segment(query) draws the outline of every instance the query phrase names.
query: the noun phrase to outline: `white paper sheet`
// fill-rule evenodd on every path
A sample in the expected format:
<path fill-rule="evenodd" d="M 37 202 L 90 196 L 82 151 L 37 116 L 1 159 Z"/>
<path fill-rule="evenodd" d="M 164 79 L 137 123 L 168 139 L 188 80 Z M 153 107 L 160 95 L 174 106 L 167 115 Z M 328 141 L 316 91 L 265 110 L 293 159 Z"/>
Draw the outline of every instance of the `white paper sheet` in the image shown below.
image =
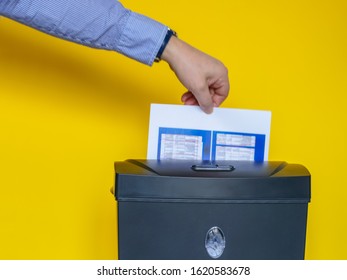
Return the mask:
<path fill-rule="evenodd" d="M 209 115 L 202 112 L 198 106 L 152 104 L 151 106 L 147 156 L 148 159 L 181 159 L 204 160 L 243 160 L 264 161 L 268 160 L 270 136 L 271 112 L 267 111 L 237 109 L 215 108 L 213 113 Z"/>

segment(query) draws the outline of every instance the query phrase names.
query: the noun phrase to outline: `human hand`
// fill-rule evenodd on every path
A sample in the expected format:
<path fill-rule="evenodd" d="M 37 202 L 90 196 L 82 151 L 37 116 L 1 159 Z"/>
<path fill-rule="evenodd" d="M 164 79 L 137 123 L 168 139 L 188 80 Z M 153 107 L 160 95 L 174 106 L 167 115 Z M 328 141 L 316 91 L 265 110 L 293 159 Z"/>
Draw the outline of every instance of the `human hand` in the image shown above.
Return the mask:
<path fill-rule="evenodd" d="M 170 65 L 170 67 L 174 72 L 181 83 L 186 87 L 188 91 L 182 95 L 181 101 L 186 105 L 199 105 L 205 113 L 213 113 L 213 107 L 218 107 L 228 96 L 230 85 L 229 87 L 228 71 L 226 67 L 218 60 L 194 48 L 176 37 L 172 36 L 165 49 L 161 57 L 165 61 Z"/>

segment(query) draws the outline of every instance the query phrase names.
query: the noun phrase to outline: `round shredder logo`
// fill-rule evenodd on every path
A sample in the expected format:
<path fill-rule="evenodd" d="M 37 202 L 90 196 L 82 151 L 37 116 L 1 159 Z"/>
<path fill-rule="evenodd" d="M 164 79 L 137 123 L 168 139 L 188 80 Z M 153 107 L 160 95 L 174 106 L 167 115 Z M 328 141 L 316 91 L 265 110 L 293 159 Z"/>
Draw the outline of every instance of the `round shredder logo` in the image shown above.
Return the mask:
<path fill-rule="evenodd" d="M 205 240 L 205 247 L 207 252 L 209 256 L 215 259 L 219 258 L 223 253 L 224 251 L 226 242 L 225 237 L 223 232 L 219 227 L 215 226 L 208 230 Z"/>

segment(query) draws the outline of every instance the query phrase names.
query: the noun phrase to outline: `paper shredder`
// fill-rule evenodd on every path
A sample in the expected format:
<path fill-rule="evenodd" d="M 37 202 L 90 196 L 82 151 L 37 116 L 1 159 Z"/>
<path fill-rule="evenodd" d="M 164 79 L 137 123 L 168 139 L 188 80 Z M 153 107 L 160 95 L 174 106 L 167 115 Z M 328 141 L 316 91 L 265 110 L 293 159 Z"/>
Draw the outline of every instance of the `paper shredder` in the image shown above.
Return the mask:
<path fill-rule="evenodd" d="M 201 162 L 179 160 L 128 160 L 115 163 L 115 185 L 113 191 L 117 202 L 118 224 L 118 259 L 165 259 L 187 260 L 218 259 L 250 259 L 254 260 L 267 259 L 304 259 L 308 206 L 310 199 L 310 173 L 304 166 L 278 161 L 259 162 L 243 161 Z"/>

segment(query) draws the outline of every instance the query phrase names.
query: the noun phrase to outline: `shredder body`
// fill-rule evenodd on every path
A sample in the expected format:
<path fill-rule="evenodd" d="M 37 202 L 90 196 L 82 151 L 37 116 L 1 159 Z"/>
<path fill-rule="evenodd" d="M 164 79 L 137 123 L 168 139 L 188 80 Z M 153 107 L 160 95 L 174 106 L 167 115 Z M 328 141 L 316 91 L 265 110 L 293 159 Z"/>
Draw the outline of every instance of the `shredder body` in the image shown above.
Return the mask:
<path fill-rule="evenodd" d="M 115 181 L 114 194 L 117 201 L 118 225 L 118 258 L 127 260 L 136 259 L 174 260 L 232 259 L 247 260 L 304 259 L 308 205 L 310 198 L 310 175 L 307 169 L 302 165 L 277 162 L 224 161 L 211 163 L 187 161 L 128 160 L 115 163 Z M 193 169 L 195 165 L 213 167 L 200 170 Z M 215 167 L 233 166 L 230 170 L 214 168 Z"/>

